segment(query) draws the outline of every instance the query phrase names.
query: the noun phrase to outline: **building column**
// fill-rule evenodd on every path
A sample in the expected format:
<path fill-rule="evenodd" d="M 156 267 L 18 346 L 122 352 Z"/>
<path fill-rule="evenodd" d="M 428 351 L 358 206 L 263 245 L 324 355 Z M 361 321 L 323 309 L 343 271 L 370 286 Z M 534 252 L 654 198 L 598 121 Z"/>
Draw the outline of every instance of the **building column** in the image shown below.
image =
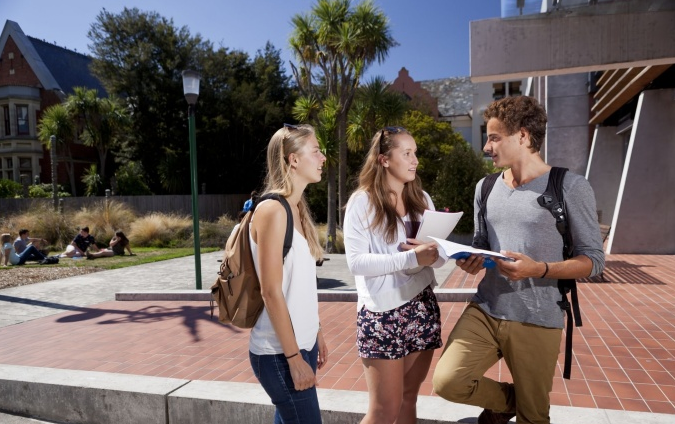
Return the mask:
<path fill-rule="evenodd" d="M 575 173 L 585 175 L 590 148 L 589 137 L 589 114 L 588 75 L 584 74 L 572 74 L 546 77 L 546 107 L 548 119 L 546 143 L 544 153 L 546 162 L 550 165 L 564 167 Z"/>
<path fill-rule="evenodd" d="M 675 184 L 675 169 L 672 165 L 672 161 L 675 156 L 675 89 L 647 90 L 640 95 L 622 174 L 616 206 L 612 222 L 612 229 L 608 238 L 607 253 L 618 254 L 675 254 L 675 197 L 672 193 L 672 189 Z"/>
<path fill-rule="evenodd" d="M 611 225 L 617 199 L 625 157 L 624 152 L 624 134 L 620 133 L 616 127 L 598 127 L 595 131 L 588 167 L 585 175 L 594 190 L 600 224 Z"/>

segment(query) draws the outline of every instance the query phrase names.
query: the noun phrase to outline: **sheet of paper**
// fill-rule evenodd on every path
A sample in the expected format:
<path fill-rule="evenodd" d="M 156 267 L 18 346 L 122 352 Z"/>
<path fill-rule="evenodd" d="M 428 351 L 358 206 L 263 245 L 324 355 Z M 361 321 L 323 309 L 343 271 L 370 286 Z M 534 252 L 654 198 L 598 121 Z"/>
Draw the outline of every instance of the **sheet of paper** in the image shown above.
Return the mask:
<path fill-rule="evenodd" d="M 515 259 L 505 256 L 497 252 L 474 248 L 470 246 L 459 244 L 435 237 L 431 236 L 429 238 L 435 241 L 444 251 L 449 258 L 460 259 L 470 256 L 472 254 L 480 255 L 487 258 L 497 258 L 515 262 Z"/>
<path fill-rule="evenodd" d="M 444 239 L 449 236 L 462 216 L 464 212 L 455 212 L 455 213 L 426 210 L 425 209 L 419 229 L 415 238 L 419 240 L 423 240 L 427 237 L 435 237 Z"/>

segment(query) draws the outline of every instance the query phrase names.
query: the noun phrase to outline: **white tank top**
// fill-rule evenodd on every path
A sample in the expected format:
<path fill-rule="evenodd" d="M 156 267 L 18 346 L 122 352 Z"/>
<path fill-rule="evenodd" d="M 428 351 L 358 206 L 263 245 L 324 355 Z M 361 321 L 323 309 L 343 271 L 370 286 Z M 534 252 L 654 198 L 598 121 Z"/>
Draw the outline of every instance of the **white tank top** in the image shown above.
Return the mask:
<path fill-rule="evenodd" d="M 319 325 L 318 303 L 316 269 L 316 262 L 309 249 L 307 241 L 295 228 L 293 232 L 292 246 L 285 259 L 283 269 L 282 291 L 286 301 L 297 343 L 300 349 L 311 350 L 316 342 Z M 281 354 L 283 350 L 272 325 L 266 307 L 250 333 L 249 350 L 256 355 Z M 255 267 L 258 274 L 260 269 L 257 254 L 258 248 L 249 231 L 249 238 Z"/>

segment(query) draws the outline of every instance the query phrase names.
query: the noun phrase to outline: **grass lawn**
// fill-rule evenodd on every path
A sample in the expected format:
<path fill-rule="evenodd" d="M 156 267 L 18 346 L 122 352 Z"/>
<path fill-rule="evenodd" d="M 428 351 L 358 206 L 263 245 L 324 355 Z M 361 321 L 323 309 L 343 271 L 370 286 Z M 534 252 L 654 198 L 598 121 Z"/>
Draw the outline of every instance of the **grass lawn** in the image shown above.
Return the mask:
<path fill-rule="evenodd" d="M 127 267 L 193 255 L 195 250 L 192 248 L 162 248 L 140 247 L 134 247 L 133 250 L 136 255 L 132 256 L 127 255 L 98 258 L 94 260 L 88 260 L 84 258 L 77 260 L 62 258 L 58 264 L 42 266 L 34 262 L 28 262 L 23 266 L 28 268 L 33 267 L 89 267 L 101 269 L 114 269 Z M 210 247 L 201 247 L 200 253 L 207 253 L 219 250 L 218 248 Z M 0 273 L 4 269 L 10 269 L 9 268 L 0 267 Z M 51 254 L 57 254 L 55 251 Z"/>

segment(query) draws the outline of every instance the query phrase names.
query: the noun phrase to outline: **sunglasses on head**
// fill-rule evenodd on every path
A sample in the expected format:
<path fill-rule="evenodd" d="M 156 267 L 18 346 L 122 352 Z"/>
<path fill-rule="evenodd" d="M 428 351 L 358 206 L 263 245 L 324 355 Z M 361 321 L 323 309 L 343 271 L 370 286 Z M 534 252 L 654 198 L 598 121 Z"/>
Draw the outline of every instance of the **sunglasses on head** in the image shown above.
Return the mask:
<path fill-rule="evenodd" d="M 296 130 L 300 127 L 297 125 L 291 124 L 285 123 L 284 122 L 283 127 L 288 129 L 291 130 Z"/>
<path fill-rule="evenodd" d="M 382 129 L 378 143 L 379 143 L 379 146 L 380 154 L 384 154 L 382 141 L 383 141 L 385 131 L 390 134 L 395 134 L 400 133 L 404 131 L 408 131 L 403 127 L 397 126 L 387 126 Z"/>

